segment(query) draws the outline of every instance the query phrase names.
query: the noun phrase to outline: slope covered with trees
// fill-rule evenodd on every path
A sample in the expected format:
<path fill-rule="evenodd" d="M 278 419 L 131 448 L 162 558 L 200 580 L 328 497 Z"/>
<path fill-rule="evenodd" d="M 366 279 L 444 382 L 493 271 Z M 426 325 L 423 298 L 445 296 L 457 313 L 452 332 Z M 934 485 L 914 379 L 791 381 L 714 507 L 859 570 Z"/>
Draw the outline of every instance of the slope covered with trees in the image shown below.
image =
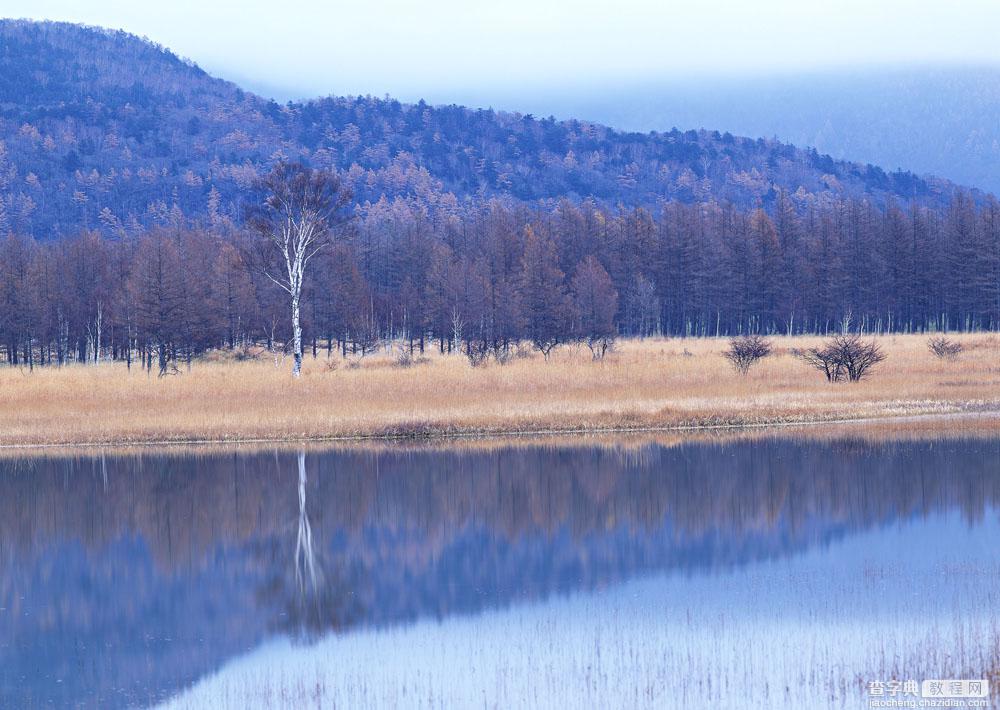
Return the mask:
<path fill-rule="evenodd" d="M 162 48 L 128 34 L 66 24 L 0 21 L 0 232 L 13 231 L 42 238 L 77 232 L 81 226 L 121 234 L 185 219 L 238 218 L 245 189 L 279 157 L 345 172 L 359 204 L 400 196 L 419 200 L 427 209 L 452 209 L 456 203 L 501 195 L 524 201 L 593 197 L 607 205 L 654 206 L 662 200 L 731 202 L 743 207 L 771 206 L 781 188 L 804 206 L 868 195 L 882 202 L 887 196 L 941 206 L 955 189 L 949 182 L 845 162 L 771 140 L 742 138 L 710 131 L 623 133 L 595 124 L 449 106 L 435 107 L 367 97 L 329 98 L 280 106 L 219 80 Z"/>
<path fill-rule="evenodd" d="M 818 71 L 762 77 L 676 79 L 659 82 L 644 80 L 586 87 L 554 87 L 545 93 L 511 87 L 505 94 L 493 87 L 492 102 L 547 114 L 585 118 L 627 130 L 644 131 L 666 126 L 719 128 L 737 134 L 774 136 L 797 145 L 811 146 L 831 156 L 945 177 L 959 183 L 998 193 L 1000 180 L 996 167 L 1000 159 L 1000 68 L 993 66 L 941 66 L 879 67 Z"/>

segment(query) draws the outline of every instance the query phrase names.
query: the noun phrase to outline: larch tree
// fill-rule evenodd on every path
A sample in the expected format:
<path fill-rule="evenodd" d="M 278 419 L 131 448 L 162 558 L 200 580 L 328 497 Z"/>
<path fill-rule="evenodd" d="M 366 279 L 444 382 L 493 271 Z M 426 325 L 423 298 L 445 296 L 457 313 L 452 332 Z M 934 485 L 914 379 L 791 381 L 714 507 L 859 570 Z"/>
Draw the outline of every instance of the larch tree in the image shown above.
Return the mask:
<path fill-rule="evenodd" d="M 254 242 L 256 249 L 252 250 L 253 263 L 257 264 L 266 277 L 288 294 L 290 299 L 293 354 L 293 376 L 301 375 L 302 353 L 302 337 L 301 316 L 303 286 L 310 261 L 331 243 L 337 230 L 347 221 L 346 209 L 352 198 L 351 192 L 334 173 L 310 168 L 298 163 L 280 162 L 256 184 L 262 198 L 251 209 L 249 221 L 258 238 Z"/>
<path fill-rule="evenodd" d="M 617 333 L 614 320 L 618 305 L 618 294 L 608 273 L 595 257 L 589 255 L 578 266 L 571 283 L 578 319 L 579 335 L 591 351 L 595 360 L 603 358 L 609 347 L 613 345 Z"/>
<path fill-rule="evenodd" d="M 184 286 L 182 272 L 185 266 L 178 248 L 176 235 L 158 231 L 144 237 L 137 252 L 137 259 L 131 275 L 130 287 L 131 293 L 130 299 L 134 304 L 136 325 L 147 370 L 151 369 L 154 349 L 157 357 L 159 377 L 167 375 L 170 361 L 174 359 L 180 334 L 180 325 L 184 302 Z"/>
<path fill-rule="evenodd" d="M 538 235 L 530 226 L 525 229 L 525 248 L 522 261 L 521 288 L 522 308 L 526 335 L 547 361 L 552 350 L 567 339 L 570 331 L 568 325 L 571 319 L 569 298 L 566 291 L 564 274 L 558 267 L 555 246 L 552 241 Z"/>
<path fill-rule="evenodd" d="M 446 244 L 436 244 L 432 246 L 425 283 L 423 297 L 425 301 L 426 317 L 432 336 L 438 339 L 440 352 L 445 353 L 446 343 L 450 352 L 453 319 L 458 303 L 456 288 L 456 267 L 453 252 Z"/>

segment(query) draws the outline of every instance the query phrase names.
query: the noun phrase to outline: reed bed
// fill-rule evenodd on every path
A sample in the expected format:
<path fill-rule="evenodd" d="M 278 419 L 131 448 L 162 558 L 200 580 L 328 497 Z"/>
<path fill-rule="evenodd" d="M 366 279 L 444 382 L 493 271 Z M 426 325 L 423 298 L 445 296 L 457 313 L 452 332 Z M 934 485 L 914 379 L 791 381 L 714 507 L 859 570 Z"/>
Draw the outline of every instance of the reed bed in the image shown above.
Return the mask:
<path fill-rule="evenodd" d="M 502 365 L 471 367 L 463 356 L 430 353 L 415 365 L 400 367 L 396 352 L 387 352 L 359 361 L 307 357 L 301 379 L 290 377 L 290 362 L 265 354 L 254 360 L 239 361 L 217 354 L 165 378 L 117 363 L 37 369 L 0 368 L 0 445 L 89 444 L 127 445 L 143 442 L 203 442 L 299 440 L 343 438 L 412 438 L 533 432 L 624 431 L 678 427 L 701 428 L 887 418 L 1000 411 L 1000 337 L 990 334 L 954 336 L 965 348 L 954 361 L 933 357 L 923 335 L 882 336 L 878 340 L 889 357 L 863 383 L 829 383 L 791 354 L 793 349 L 818 345 L 820 337 L 774 337 L 775 354 L 755 366 L 745 378 L 736 374 L 722 355 L 726 339 L 653 339 L 624 341 L 602 361 L 593 362 L 587 349 L 568 347 L 554 353 L 548 362 L 533 352 Z"/>
<path fill-rule="evenodd" d="M 835 708 L 867 707 L 869 681 L 986 678 L 1000 663 L 1000 618 L 997 614 L 1000 558 L 988 542 L 1000 535 L 996 510 L 972 530 L 954 514 L 856 536 L 790 559 L 769 561 L 721 574 L 667 575 L 635 580 L 601 592 L 575 594 L 543 603 L 496 610 L 474 617 L 456 617 L 332 636 L 308 646 L 278 640 L 230 663 L 165 704 L 168 710 L 289 707 L 518 708 L 606 707 L 613 708 L 702 707 L 744 709 L 784 707 Z"/>

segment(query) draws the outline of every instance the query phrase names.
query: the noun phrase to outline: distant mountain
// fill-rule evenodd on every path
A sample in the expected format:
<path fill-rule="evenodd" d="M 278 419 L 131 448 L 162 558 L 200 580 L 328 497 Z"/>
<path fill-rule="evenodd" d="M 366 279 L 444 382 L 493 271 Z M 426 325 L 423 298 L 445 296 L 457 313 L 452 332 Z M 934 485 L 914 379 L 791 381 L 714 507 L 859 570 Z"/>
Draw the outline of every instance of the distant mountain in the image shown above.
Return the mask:
<path fill-rule="evenodd" d="M 838 159 L 875 163 L 887 169 L 911 170 L 919 174 L 929 173 L 995 193 L 1000 191 L 1000 67 L 927 67 L 844 71 L 749 79 L 700 79 L 579 87 L 535 91 L 494 89 L 490 96 L 466 95 L 473 102 L 486 101 L 494 105 L 516 105 L 526 110 L 590 119 L 630 131 L 666 130 L 673 126 L 688 128 L 709 127 L 744 135 L 774 136 L 797 145 L 811 146 Z"/>
<path fill-rule="evenodd" d="M 345 171 L 359 203 L 400 196 L 418 201 L 428 209 L 454 210 L 463 203 L 498 196 L 527 201 L 593 197 L 606 205 L 651 206 L 662 200 L 731 202 L 741 207 L 770 206 L 782 189 L 801 207 L 865 195 L 881 203 L 889 198 L 942 207 L 957 188 L 949 181 L 836 160 L 818 152 L 767 139 L 742 138 L 709 130 L 650 133 L 622 133 L 598 124 L 451 106 L 438 107 L 372 98 L 329 98 L 280 106 L 205 73 L 199 67 L 150 42 L 125 33 L 58 23 L 0 21 L 0 233 L 14 231 L 42 237 L 79 231 L 82 226 L 122 233 L 186 218 L 211 219 L 238 217 L 245 188 L 276 159 L 284 157 Z"/>

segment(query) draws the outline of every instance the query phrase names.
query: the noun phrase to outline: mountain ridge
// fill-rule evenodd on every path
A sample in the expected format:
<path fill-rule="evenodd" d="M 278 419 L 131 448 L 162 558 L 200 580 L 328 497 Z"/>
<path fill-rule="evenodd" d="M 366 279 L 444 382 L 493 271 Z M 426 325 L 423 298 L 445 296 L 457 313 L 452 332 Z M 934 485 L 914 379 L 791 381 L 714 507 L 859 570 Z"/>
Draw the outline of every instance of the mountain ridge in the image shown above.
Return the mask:
<path fill-rule="evenodd" d="M 360 205 L 399 198 L 419 202 L 431 210 L 457 210 L 464 204 L 495 198 L 531 203 L 592 198 L 609 207 L 656 207 L 661 201 L 730 203 L 745 208 L 773 205 L 779 192 L 787 193 L 802 211 L 852 197 L 942 207 L 960 187 L 947 180 L 835 160 L 816 151 L 762 138 L 743 138 L 715 131 L 621 132 L 590 121 L 538 119 L 531 115 L 363 97 L 329 97 L 277 105 L 214 76 L 156 43 L 122 31 L 60 23 L 1 20 L 0 37 L 0 229 L 38 236 L 63 235 L 85 227 L 123 233 L 183 219 L 239 221 L 245 189 L 277 159 L 292 159 L 343 172 Z"/>
<path fill-rule="evenodd" d="M 1000 183 L 995 167 L 1000 159 L 1000 128 L 994 118 L 1000 109 L 1000 67 L 983 64 L 926 64 L 870 67 L 850 67 L 773 76 L 728 77 L 710 76 L 696 79 L 632 80 L 585 90 L 580 86 L 552 87 L 548 90 L 492 88 L 492 100 L 509 104 L 515 95 L 526 109 L 580 117 L 630 130 L 645 131 L 663 125 L 723 128 L 736 134 L 770 136 L 796 145 L 811 146 L 832 157 L 944 177 L 958 183 L 996 192 Z M 462 98 L 476 100 L 478 92 L 465 91 Z"/>

